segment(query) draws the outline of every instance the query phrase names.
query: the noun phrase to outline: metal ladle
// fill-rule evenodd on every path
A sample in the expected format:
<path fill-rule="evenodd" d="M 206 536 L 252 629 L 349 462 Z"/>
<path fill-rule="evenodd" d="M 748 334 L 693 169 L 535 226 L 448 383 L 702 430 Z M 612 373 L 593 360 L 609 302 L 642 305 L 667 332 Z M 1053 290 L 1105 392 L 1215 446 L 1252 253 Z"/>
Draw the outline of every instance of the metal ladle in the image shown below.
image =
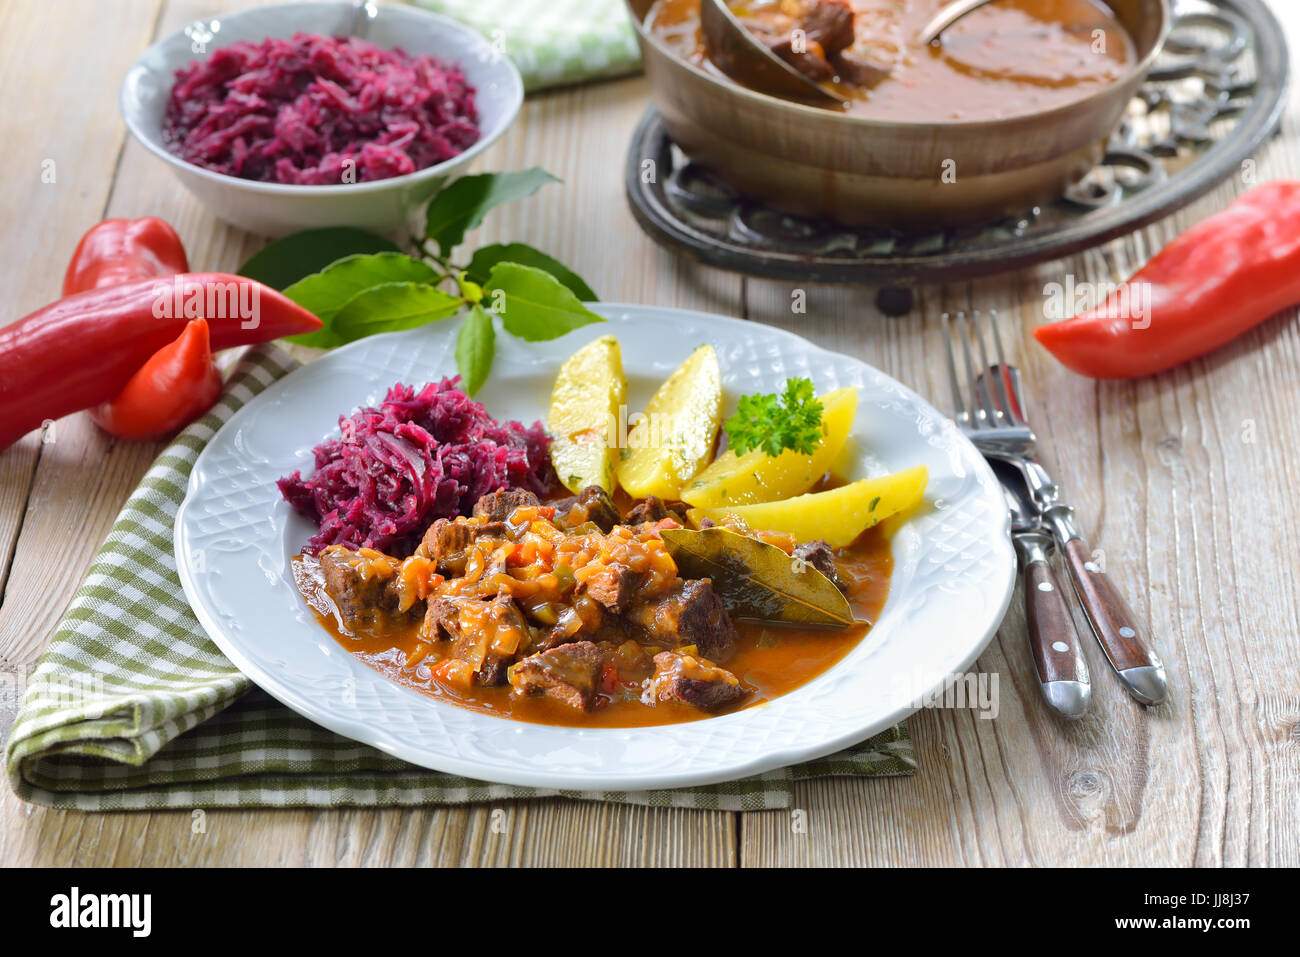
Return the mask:
<path fill-rule="evenodd" d="M 927 45 L 935 41 L 943 31 L 960 19 L 995 0 L 955 0 L 938 11 L 934 17 L 923 27 L 919 35 L 920 42 Z"/>
<path fill-rule="evenodd" d="M 742 85 L 777 97 L 803 100 L 822 107 L 844 107 L 848 101 L 809 78 L 772 52 L 744 26 L 731 10 L 726 0 L 701 0 L 701 26 L 708 56 L 717 67 Z M 939 11 L 922 29 L 919 40 L 928 45 L 956 21 L 994 0 L 955 0 Z"/>

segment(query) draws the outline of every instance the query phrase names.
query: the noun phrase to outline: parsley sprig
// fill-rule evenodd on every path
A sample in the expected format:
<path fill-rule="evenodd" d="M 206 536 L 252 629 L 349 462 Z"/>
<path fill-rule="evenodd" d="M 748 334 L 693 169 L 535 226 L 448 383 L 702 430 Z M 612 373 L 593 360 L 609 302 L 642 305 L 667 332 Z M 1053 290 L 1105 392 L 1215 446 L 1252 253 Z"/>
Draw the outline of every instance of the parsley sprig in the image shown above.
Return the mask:
<path fill-rule="evenodd" d="M 823 405 L 815 396 L 813 383 L 808 378 L 792 378 L 787 380 L 782 393 L 746 395 L 739 400 L 737 412 L 724 423 L 731 449 L 739 455 L 754 449 L 760 449 L 773 458 L 786 449 L 811 455 L 821 443 L 823 435 L 822 419 Z"/>

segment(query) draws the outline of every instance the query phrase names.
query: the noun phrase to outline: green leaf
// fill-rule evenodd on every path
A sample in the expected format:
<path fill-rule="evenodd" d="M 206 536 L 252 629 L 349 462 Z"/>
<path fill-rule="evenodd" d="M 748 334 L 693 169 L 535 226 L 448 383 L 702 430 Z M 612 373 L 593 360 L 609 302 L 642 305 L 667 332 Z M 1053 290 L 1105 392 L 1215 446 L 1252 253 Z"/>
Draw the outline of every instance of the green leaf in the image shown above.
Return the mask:
<path fill-rule="evenodd" d="M 477 392 L 489 375 L 494 356 L 495 338 L 492 316 L 479 305 L 475 305 L 468 312 L 458 332 L 456 348 L 457 368 L 462 378 L 461 387 L 466 394 L 472 396 Z"/>
<path fill-rule="evenodd" d="M 375 254 L 347 256 L 334 262 L 321 271 L 305 277 L 284 290 L 286 296 L 319 317 L 324 325 L 320 330 L 289 338 L 294 343 L 321 348 L 330 348 L 347 342 L 333 328 L 333 320 L 341 309 L 358 294 L 377 285 L 396 282 L 432 283 L 439 278 L 439 273 L 427 263 L 401 253 L 384 252 Z"/>
<path fill-rule="evenodd" d="M 335 227 L 298 232 L 269 244 L 244 263 L 237 272 L 241 275 L 257 280 L 277 290 L 283 290 L 304 277 L 321 270 L 336 260 L 346 256 L 379 252 L 397 252 L 400 248 L 389 239 L 366 231 L 349 227 Z"/>
<path fill-rule="evenodd" d="M 484 287 L 485 299 L 502 318 L 504 329 L 525 341 L 540 341 L 558 338 L 579 327 L 605 320 L 583 306 L 573 292 L 548 273 L 540 269 L 511 262 L 502 262 L 494 266 Z"/>
<path fill-rule="evenodd" d="M 394 282 L 375 286 L 356 295 L 339 311 L 334 320 L 334 330 L 346 343 L 375 334 L 411 329 L 455 314 L 464 304 L 464 300 L 441 291 L 429 285 L 410 282 Z"/>
<path fill-rule="evenodd" d="M 534 267 L 549 273 L 574 293 L 577 298 L 585 302 L 597 301 L 598 297 L 586 282 L 564 265 L 548 255 L 524 243 L 494 244 L 482 247 L 475 252 L 468 265 L 467 271 L 471 279 L 481 284 L 485 283 L 493 267 L 502 262 L 512 262 Z"/>
<path fill-rule="evenodd" d="M 546 183 L 561 181 L 539 166 L 518 172 L 477 174 L 462 177 L 434 196 L 427 207 L 425 237 L 437 242 L 444 257 L 463 241 L 465 232 L 479 225 L 488 211 L 497 205 L 529 196 Z"/>

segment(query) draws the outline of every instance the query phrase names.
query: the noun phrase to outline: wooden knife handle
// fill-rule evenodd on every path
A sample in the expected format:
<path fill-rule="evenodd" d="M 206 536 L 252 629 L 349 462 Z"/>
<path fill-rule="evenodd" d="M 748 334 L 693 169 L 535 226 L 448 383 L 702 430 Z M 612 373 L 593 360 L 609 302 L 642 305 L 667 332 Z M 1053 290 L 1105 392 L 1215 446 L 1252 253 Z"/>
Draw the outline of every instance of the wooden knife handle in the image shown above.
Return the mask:
<path fill-rule="evenodd" d="M 1021 541 L 1022 560 L 1029 642 L 1044 695 L 1051 706 L 1066 717 L 1079 718 L 1088 711 L 1091 697 L 1090 675 L 1067 600 L 1045 550 Z"/>
<path fill-rule="evenodd" d="M 1063 555 L 1078 597 L 1098 641 L 1110 662 L 1131 694 L 1145 704 L 1157 704 L 1166 696 L 1166 682 L 1163 664 L 1142 634 L 1135 615 L 1108 575 L 1093 561 L 1088 544 L 1082 538 L 1075 538 L 1063 544 Z"/>

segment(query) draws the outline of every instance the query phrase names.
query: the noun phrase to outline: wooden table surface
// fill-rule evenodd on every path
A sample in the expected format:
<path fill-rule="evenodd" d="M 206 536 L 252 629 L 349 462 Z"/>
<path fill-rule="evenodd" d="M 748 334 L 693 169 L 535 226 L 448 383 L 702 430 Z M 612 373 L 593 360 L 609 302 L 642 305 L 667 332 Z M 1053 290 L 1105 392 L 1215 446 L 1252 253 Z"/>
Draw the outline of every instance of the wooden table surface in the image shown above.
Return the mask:
<path fill-rule="evenodd" d="M 1046 711 L 1032 670 L 1020 597 L 976 668 L 999 676 L 999 714 L 989 721 L 972 710 L 930 709 L 910 719 L 920 770 L 913 778 L 820 781 L 798 787 L 799 829 L 789 810 L 739 814 L 542 800 L 453 809 L 213 811 L 197 836 L 188 812 L 82 814 L 28 806 L 0 787 L 0 863 L 12 865 L 342 864 L 616 864 L 758 866 L 799 864 L 1074 865 L 1271 865 L 1300 863 L 1300 585 L 1300 324 L 1291 308 L 1216 354 L 1150 380 L 1098 384 L 1069 374 L 1035 345 L 1028 332 L 1043 320 L 1044 286 L 1071 273 L 1077 281 L 1119 281 L 1187 226 L 1216 211 L 1246 187 L 1235 178 L 1173 217 L 1082 255 L 979 281 L 920 287 L 912 314 L 891 320 L 875 310 L 874 289 L 807 285 L 807 314 L 791 312 L 793 284 L 746 279 L 694 264 L 653 244 L 636 226 L 623 196 L 621 159 L 649 90 L 636 78 L 532 96 L 512 129 L 477 167 L 504 171 L 542 163 L 566 182 L 491 214 L 479 241 L 526 240 L 572 265 L 605 299 L 705 309 L 779 326 L 873 364 L 945 405 L 939 313 L 949 309 L 998 308 L 1025 376 L 1045 454 L 1079 509 L 1083 525 L 1159 645 L 1173 686 L 1168 703 L 1146 711 L 1128 698 L 1089 639 L 1096 705 L 1087 720 L 1067 726 Z M 12 0 L 0 5 L 0 91 L 7 186 L 0 194 L 2 323 L 54 299 L 67 258 L 83 231 L 103 217 L 157 215 L 174 224 L 199 268 L 234 269 L 263 241 L 223 224 L 179 187 L 168 169 L 128 137 L 115 104 L 121 74 L 148 44 L 199 16 L 248 4 L 246 0 Z M 113 441 L 80 414 L 58 422 L 55 442 L 41 444 L 34 433 L 0 456 L 0 735 L 8 734 L 25 671 L 35 662 L 120 507 L 159 446 Z M 1257 179 L 1299 175 L 1300 107 L 1294 99 L 1280 133 L 1258 156 Z M 1293 49 L 1300 49 L 1300 8 L 1279 3 Z M 493 809 L 505 810 L 506 828 L 492 827 Z"/>

